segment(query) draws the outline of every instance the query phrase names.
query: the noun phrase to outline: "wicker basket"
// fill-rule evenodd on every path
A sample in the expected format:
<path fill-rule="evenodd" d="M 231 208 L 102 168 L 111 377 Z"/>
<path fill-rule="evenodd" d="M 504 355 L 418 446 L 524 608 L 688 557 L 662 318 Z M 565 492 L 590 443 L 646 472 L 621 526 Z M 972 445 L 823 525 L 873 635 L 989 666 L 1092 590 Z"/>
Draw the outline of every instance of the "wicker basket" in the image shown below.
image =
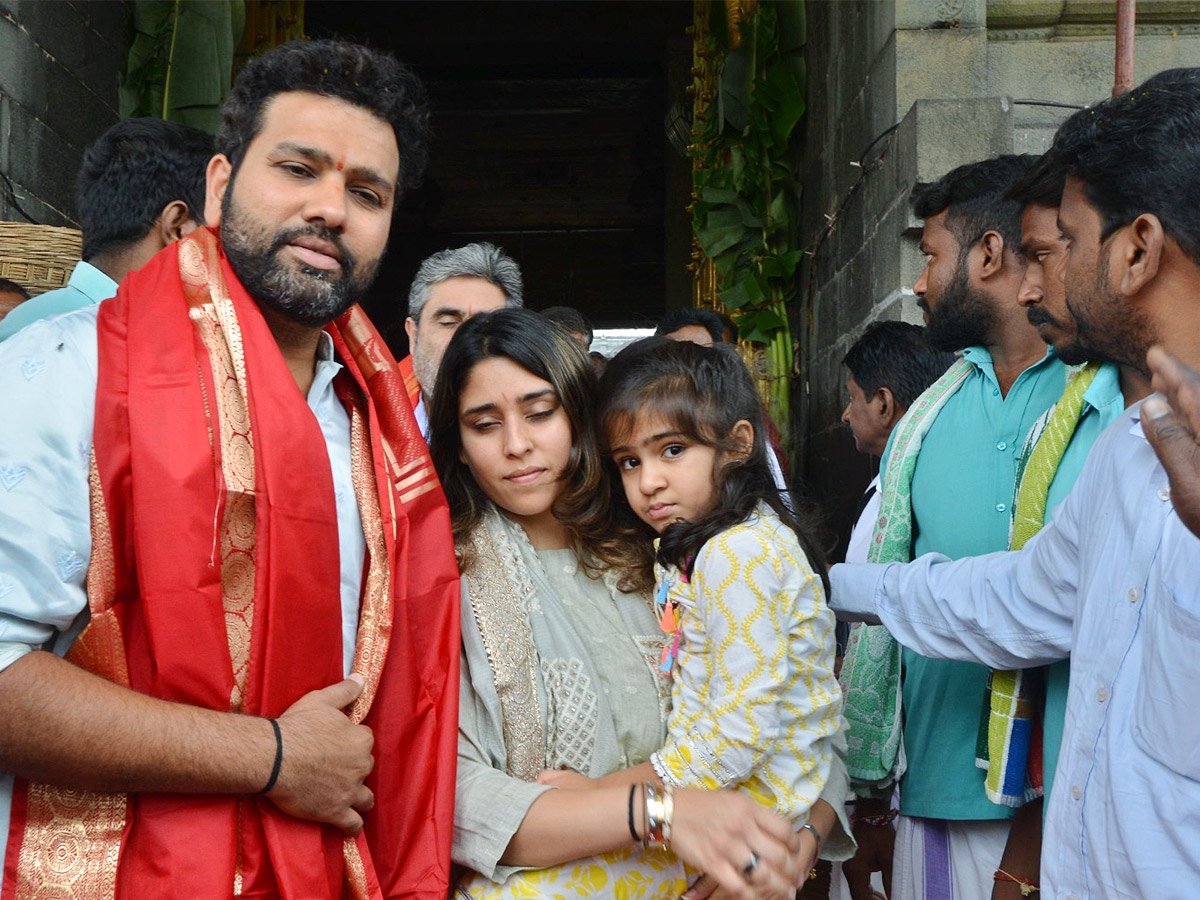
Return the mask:
<path fill-rule="evenodd" d="M 75 265 L 81 258 L 81 231 L 71 228 L 0 221 L 0 276 L 16 282 L 26 288 L 31 296 L 66 286 Z"/>

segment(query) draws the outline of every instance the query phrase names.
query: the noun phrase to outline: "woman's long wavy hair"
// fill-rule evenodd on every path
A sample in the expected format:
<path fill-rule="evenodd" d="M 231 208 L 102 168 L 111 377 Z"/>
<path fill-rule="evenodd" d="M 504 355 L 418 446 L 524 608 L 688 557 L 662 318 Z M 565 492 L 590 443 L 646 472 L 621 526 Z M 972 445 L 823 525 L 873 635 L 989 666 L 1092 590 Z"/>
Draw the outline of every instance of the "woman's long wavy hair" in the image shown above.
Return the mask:
<path fill-rule="evenodd" d="M 615 485 L 611 471 L 601 455 L 596 427 L 596 378 L 593 367 L 579 346 L 564 331 L 533 312 L 519 308 L 507 308 L 471 317 L 458 329 L 443 355 L 430 406 L 431 454 L 449 503 L 454 536 L 461 549 L 465 537 L 480 524 L 484 512 L 493 505 L 464 462 L 459 417 L 461 394 L 474 367 L 489 358 L 507 358 L 552 385 L 571 426 L 572 442 L 568 463 L 562 475 L 562 491 L 553 508 L 554 516 L 566 527 L 569 543 L 584 570 L 594 578 L 609 569 L 617 571 L 620 588 L 629 591 L 647 591 L 652 588 L 652 548 L 642 536 L 631 513 L 613 502 Z M 472 561 L 460 551 L 460 565 L 468 572 Z"/>
<path fill-rule="evenodd" d="M 719 462 L 714 474 L 717 498 L 714 509 L 696 520 L 673 523 L 662 534 L 657 557 L 662 564 L 675 566 L 689 575 L 698 551 L 714 536 L 747 520 L 760 502 L 766 503 L 795 534 L 811 565 L 828 590 L 825 555 L 815 538 L 815 515 L 792 512 L 776 484 L 767 457 L 763 410 L 750 374 L 734 350 L 722 344 L 709 348 L 656 336 L 639 341 L 619 352 L 609 363 L 600 382 L 599 422 L 606 448 L 623 445 L 632 432 L 638 414 L 650 412 L 661 417 L 668 426 L 697 443 L 716 449 Z M 750 453 L 732 439 L 734 426 L 743 419 L 755 427 Z"/>

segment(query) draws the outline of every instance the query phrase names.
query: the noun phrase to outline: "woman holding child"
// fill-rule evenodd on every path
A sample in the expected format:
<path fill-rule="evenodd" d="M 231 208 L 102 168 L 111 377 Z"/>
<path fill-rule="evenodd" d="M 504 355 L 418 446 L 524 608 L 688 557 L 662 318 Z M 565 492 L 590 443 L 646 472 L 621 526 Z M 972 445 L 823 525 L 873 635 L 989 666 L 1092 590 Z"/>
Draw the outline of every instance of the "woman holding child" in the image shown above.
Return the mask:
<path fill-rule="evenodd" d="M 787 582 L 806 602 L 777 605 L 768 588 L 765 615 L 784 630 L 770 668 L 782 691 L 802 682 L 817 688 L 800 696 L 743 699 L 756 739 L 728 757 L 740 761 L 715 783 L 679 768 L 648 769 L 647 761 L 667 744 L 674 762 L 689 751 L 667 726 L 674 662 L 706 655 L 697 637 L 714 624 L 699 597 L 706 540 L 687 558 L 677 557 L 657 606 L 652 600 L 655 551 L 646 532 L 613 493 L 615 468 L 600 453 L 594 372 L 579 347 L 531 312 L 509 309 L 474 317 L 460 328 L 443 358 L 431 408 L 432 454 L 449 501 L 463 576 L 463 663 L 458 784 L 453 856 L 468 871 L 459 892 L 469 897 L 610 896 L 678 898 L 700 871 L 735 897 L 792 897 L 823 842 L 825 855 L 848 856 L 844 828 L 836 819 L 845 789 L 844 769 L 834 752 L 840 703 L 832 673 L 832 620 L 826 621 L 816 576 Z M 694 511 L 699 519 L 713 513 L 725 468 L 764 465 L 762 438 L 740 426 L 737 435 L 724 435 L 709 467 L 708 507 Z M 726 698 L 713 697 L 719 727 L 739 731 Z M 707 701 L 688 692 L 689 728 L 704 719 Z M 775 522 L 773 509 L 750 502 L 754 522 Z M 690 437 L 670 455 L 700 448 Z M 760 726 L 783 737 L 782 743 L 764 737 Z M 780 749 L 803 758 L 785 765 Z M 705 790 L 742 785 L 746 791 Z M 680 590 L 691 574 L 694 590 Z"/>

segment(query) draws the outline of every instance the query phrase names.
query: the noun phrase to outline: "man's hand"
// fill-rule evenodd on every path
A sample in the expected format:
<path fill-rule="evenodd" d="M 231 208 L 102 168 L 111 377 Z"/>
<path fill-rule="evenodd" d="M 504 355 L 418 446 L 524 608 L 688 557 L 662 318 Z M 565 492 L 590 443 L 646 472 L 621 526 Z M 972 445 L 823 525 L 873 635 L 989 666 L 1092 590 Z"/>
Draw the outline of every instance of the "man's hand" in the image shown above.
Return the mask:
<path fill-rule="evenodd" d="M 1146 357 L 1152 373 L 1152 386 L 1163 398 L 1152 396 L 1143 401 L 1141 413 L 1143 431 L 1169 475 L 1172 503 L 1181 520 L 1196 535 L 1200 538 L 1200 373 L 1186 366 L 1158 347 L 1152 347 Z"/>
<path fill-rule="evenodd" d="M 268 796 L 281 810 L 296 817 L 335 825 L 350 834 L 355 834 L 363 828 L 362 814 L 374 806 L 374 795 L 363 783 L 373 766 L 373 735 L 368 727 L 353 724 L 344 711 L 358 696 L 362 689 L 362 681 L 357 675 L 303 696 L 278 718 L 283 747 L 283 761 L 278 780 Z"/>
<path fill-rule="evenodd" d="M 876 895 L 871 886 L 871 873 L 881 871 L 886 895 L 891 897 L 891 883 L 895 837 L 895 829 L 891 823 L 879 825 L 860 820 L 853 824 L 853 832 L 858 848 L 853 858 L 843 863 L 842 870 L 853 900 L 872 900 Z M 884 801 L 867 800 L 859 798 L 856 802 L 856 814 L 864 816 L 882 816 L 888 813 L 888 803 Z"/>

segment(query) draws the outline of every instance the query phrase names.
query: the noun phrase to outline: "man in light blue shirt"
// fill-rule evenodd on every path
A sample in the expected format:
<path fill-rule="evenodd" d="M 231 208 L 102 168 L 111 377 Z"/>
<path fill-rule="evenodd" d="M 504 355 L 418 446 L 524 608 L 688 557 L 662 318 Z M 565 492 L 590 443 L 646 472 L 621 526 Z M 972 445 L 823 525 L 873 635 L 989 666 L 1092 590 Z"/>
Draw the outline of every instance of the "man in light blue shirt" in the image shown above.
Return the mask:
<path fill-rule="evenodd" d="M 1136 404 L 1098 438 L 1073 489 L 1045 528 L 1018 553 L 1000 553 L 952 562 L 935 553 L 907 565 L 834 567 L 832 604 L 852 616 L 877 615 L 900 642 L 937 658 L 978 661 L 1001 669 L 1044 664 L 1072 655 L 1071 678 L 1055 789 L 1050 796 L 1042 858 L 1042 897 L 1189 897 L 1200 880 L 1200 634 L 1200 542 L 1174 510 L 1166 473 L 1145 438 Z M 1079 342 L 1096 354 L 1146 375 L 1146 350 L 1155 341 L 1189 367 L 1200 365 L 1200 227 L 1195 200 L 1200 159 L 1200 69 L 1164 72 L 1133 91 L 1075 115 L 1065 123 L 1031 180 L 1063 185 L 1058 224 L 1067 248 L 1061 263 L 1068 308 L 1078 326 Z"/>
<path fill-rule="evenodd" d="M 82 261 L 75 266 L 67 286 L 27 300 L 0 321 L 0 342 L 36 320 L 94 305 L 115 295 L 119 283 L 126 273 L 140 268 L 163 248 L 203 223 L 205 168 L 213 154 L 212 137 L 189 126 L 149 118 L 124 120 L 111 127 L 87 149 L 76 182 L 76 206 L 83 233 Z"/>

